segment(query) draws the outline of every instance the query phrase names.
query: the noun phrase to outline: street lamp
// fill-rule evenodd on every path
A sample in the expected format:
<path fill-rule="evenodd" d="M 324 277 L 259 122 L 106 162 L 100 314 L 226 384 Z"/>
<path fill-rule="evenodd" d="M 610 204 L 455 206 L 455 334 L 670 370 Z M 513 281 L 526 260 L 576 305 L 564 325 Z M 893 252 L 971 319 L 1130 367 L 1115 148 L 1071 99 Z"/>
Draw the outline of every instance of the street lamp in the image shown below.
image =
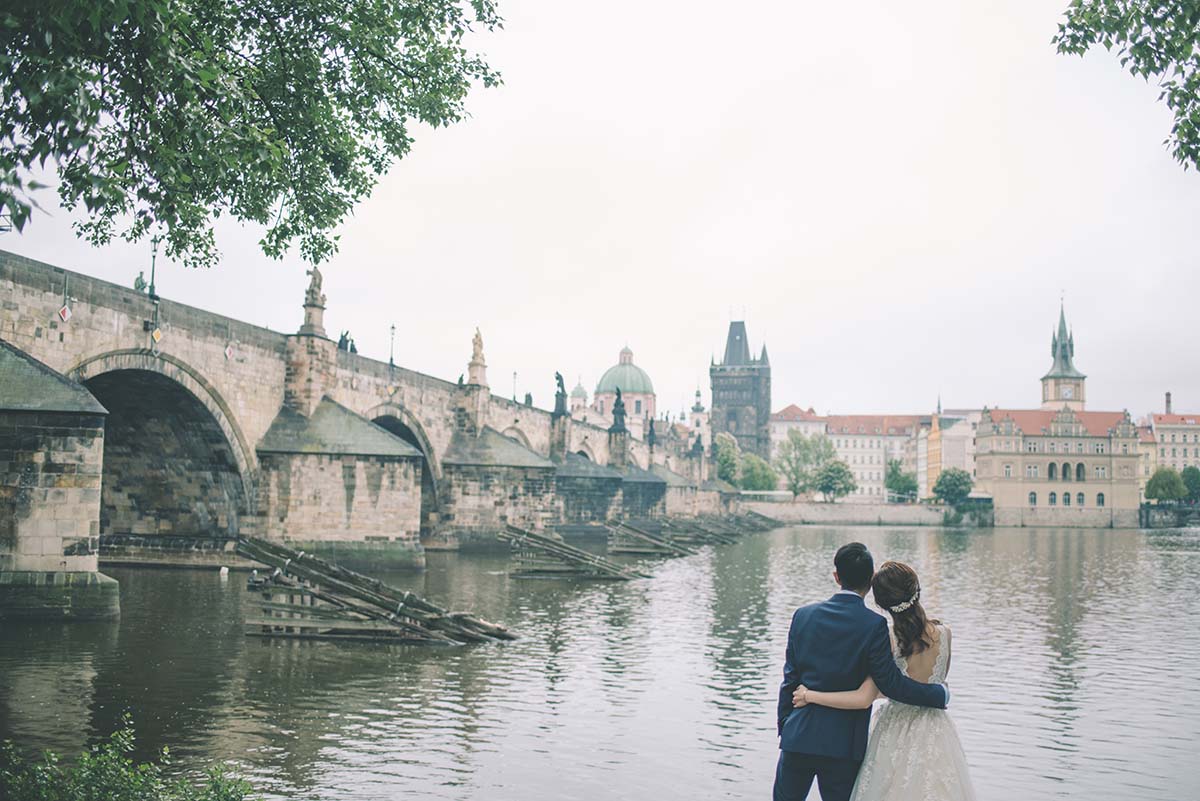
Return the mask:
<path fill-rule="evenodd" d="M 396 327 L 393 323 L 390 327 L 389 365 L 389 369 L 394 369 L 394 340 L 396 329 Z"/>

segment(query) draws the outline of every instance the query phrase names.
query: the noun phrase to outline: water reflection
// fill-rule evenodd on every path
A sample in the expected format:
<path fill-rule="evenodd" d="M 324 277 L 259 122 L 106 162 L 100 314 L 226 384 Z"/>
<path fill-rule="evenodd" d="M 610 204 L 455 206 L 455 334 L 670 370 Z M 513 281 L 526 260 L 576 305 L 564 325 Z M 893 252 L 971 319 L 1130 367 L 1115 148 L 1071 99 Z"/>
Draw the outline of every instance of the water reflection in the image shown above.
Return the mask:
<path fill-rule="evenodd" d="M 860 538 L 881 558 L 909 561 L 921 573 L 926 606 L 954 628 L 953 707 L 981 797 L 1192 798 L 1200 789 L 1187 767 L 1200 731 L 1200 689 L 1192 668 L 1200 654 L 1195 622 L 1200 611 L 1200 532 L 1005 530 L 967 532 L 912 529 L 811 527 L 749 537 L 740 544 L 654 565 L 655 579 L 621 584 L 510 580 L 503 557 L 432 554 L 426 574 L 385 577 L 450 608 L 478 610 L 522 633 L 518 642 L 448 649 L 262 641 L 241 636 L 242 580 L 220 581 L 215 573 L 121 570 L 123 617 L 118 623 L 56 627 L 5 626 L 0 632 L 0 736 L 72 753 L 114 727 L 125 710 L 135 715 L 143 757 L 168 744 L 183 771 L 209 758 L 234 761 L 271 797 L 327 799 L 602 798 L 748 798 L 766 793 L 775 756 L 774 703 L 788 621 L 795 606 L 832 593 L 831 554 L 842 542 Z"/>

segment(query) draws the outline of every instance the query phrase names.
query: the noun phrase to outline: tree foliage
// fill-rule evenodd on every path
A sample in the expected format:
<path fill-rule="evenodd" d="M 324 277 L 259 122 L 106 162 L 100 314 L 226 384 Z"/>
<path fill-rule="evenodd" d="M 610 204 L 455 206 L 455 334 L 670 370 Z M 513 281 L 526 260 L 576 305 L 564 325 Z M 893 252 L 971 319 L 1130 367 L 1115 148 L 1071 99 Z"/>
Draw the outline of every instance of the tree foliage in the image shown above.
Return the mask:
<path fill-rule="evenodd" d="M 918 482 L 914 474 L 904 472 L 902 464 L 900 460 L 893 459 L 888 461 L 885 477 L 885 487 L 893 495 L 903 499 L 915 500 L 918 492 Z"/>
<path fill-rule="evenodd" d="M 740 449 L 736 440 L 732 435 L 723 432 L 716 435 L 714 441 L 716 452 L 717 474 L 718 479 L 725 481 L 731 484 L 738 485 L 741 459 Z"/>
<path fill-rule="evenodd" d="M 740 474 L 740 485 L 742 489 L 753 491 L 766 491 L 775 490 L 778 484 L 778 475 L 768 462 L 754 454 L 745 454 L 742 459 Z"/>
<path fill-rule="evenodd" d="M 315 264 L 337 250 L 333 231 L 392 163 L 409 152 L 413 122 L 439 127 L 462 119 L 467 92 L 473 84 L 495 85 L 500 76 L 463 44 L 472 28 L 491 30 L 500 24 L 493 0 L 351 0 L 345 3 L 307 0 L 45 0 L 4 4 L 0 12 L 0 204 L 20 229 L 35 207 L 33 169 L 57 171 L 59 199 L 68 210 L 82 205 L 88 214 L 76 231 L 94 244 L 108 243 L 116 232 L 131 242 L 153 232 L 165 236 L 167 255 L 191 266 L 212 265 L 218 258 L 211 225 L 221 214 L 265 226 L 264 252 L 278 258 L 297 240 L 303 257 Z"/>
<path fill-rule="evenodd" d="M 822 493 L 827 502 L 831 502 L 841 497 L 848 495 L 858 487 L 850 467 L 843 462 L 835 459 L 826 462 L 814 472 L 812 489 Z"/>
<path fill-rule="evenodd" d="M 834 459 L 836 455 L 833 444 L 829 438 L 821 434 L 807 435 L 795 429 L 788 431 L 788 439 L 781 443 L 775 460 L 777 470 L 782 477 L 785 486 L 795 497 L 804 492 L 812 491 L 815 476 L 820 467 Z"/>
<path fill-rule="evenodd" d="M 1200 468 L 1193 465 L 1184 468 L 1181 472 L 1181 478 L 1187 491 L 1187 498 L 1191 501 L 1200 501 Z"/>
<path fill-rule="evenodd" d="M 193 783 L 183 779 L 170 780 L 163 776 L 163 767 L 169 763 L 166 748 L 157 762 L 136 764 L 128 756 L 133 750 L 135 737 L 127 716 L 122 728 L 105 741 L 83 753 L 73 765 L 63 768 L 57 755 L 47 751 L 39 760 L 24 759 L 10 741 L 0 745 L 0 798 L 24 801 L 175 801 L 245 801 L 251 788 L 243 781 L 226 776 L 219 768 L 213 768 L 201 782 Z"/>
<path fill-rule="evenodd" d="M 957 468 L 948 468 L 940 472 L 932 490 L 934 496 L 947 505 L 957 506 L 966 501 L 973 487 L 973 479 L 967 471 Z"/>
<path fill-rule="evenodd" d="M 1200 166 L 1200 4 L 1194 0 L 1073 0 L 1053 41 L 1060 53 L 1082 55 L 1097 44 L 1117 53 L 1122 66 L 1136 76 L 1157 81 L 1160 88 L 1160 100 L 1165 100 L 1175 119 L 1167 142 L 1175 159 L 1187 166 Z"/>
<path fill-rule="evenodd" d="M 1148 481 L 1145 490 L 1145 495 L 1147 499 L 1159 501 L 1174 501 L 1182 499 L 1188 495 L 1188 490 L 1181 475 L 1174 469 L 1167 466 L 1158 468 Z"/>

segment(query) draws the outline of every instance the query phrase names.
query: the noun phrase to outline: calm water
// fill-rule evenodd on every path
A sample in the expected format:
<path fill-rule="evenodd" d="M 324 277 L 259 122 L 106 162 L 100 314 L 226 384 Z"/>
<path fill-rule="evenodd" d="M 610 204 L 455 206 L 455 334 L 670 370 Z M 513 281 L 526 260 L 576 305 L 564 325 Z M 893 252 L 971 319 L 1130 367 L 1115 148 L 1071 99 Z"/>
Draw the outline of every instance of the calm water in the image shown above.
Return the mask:
<path fill-rule="evenodd" d="M 388 578 L 453 608 L 474 610 L 523 634 L 515 643 L 447 649 L 271 642 L 245 638 L 240 625 L 244 575 L 222 581 L 215 572 L 121 570 L 123 617 L 118 624 L 0 628 L 0 737 L 71 754 L 114 727 L 123 712 L 132 711 L 144 755 L 168 744 L 180 770 L 193 770 L 210 758 L 231 761 L 271 799 L 746 799 L 768 797 L 776 751 L 774 704 L 787 625 L 794 606 L 829 595 L 830 558 L 837 545 L 858 537 L 877 555 L 911 562 L 922 576 L 927 607 L 955 628 L 952 707 L 981 798 L 1193 799 L 1200 797 L 1200 782 L 1193 765 L 1200 733 L 1200 532 L 1002 530 L 967 533 L 935 530 L 788 528 L 655 566 L 655 579 L 625 584 L 510 581 L 504 559 L 432 554 L 427 574 Z"/>

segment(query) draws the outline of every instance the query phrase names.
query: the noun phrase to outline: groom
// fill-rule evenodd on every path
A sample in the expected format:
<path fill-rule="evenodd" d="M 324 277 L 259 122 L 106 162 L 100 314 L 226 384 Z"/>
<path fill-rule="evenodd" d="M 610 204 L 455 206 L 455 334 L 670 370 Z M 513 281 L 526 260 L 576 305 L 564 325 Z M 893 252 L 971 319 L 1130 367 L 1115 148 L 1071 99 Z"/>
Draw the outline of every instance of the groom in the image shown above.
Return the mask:
<path fill-rule="evenodd" d="M 861 542 L 843 545 L 835 554 L 833 577 L 842 588 L 828 600 L 797 609 L 790 625 L 783 680 L 778 699 L 778 721 L 781 751 L 774 784 L 773 801 L 804 801 L 815 776 L 823 801 L 845 801 L 849 800 L 866 748 L 871 709 L 843 710 L 811 704 L 793 709 L 793 693 L 801 684 L 815 691 L 857 690 L 869 674 L 883 695 L 905 704 L 945 709 L 950 693 L 944 685 L 919 683 L 903 675 L 895 664 L 886 619 L 867 608 L 863 600 L 874 574 L 873 558 Z"/>

